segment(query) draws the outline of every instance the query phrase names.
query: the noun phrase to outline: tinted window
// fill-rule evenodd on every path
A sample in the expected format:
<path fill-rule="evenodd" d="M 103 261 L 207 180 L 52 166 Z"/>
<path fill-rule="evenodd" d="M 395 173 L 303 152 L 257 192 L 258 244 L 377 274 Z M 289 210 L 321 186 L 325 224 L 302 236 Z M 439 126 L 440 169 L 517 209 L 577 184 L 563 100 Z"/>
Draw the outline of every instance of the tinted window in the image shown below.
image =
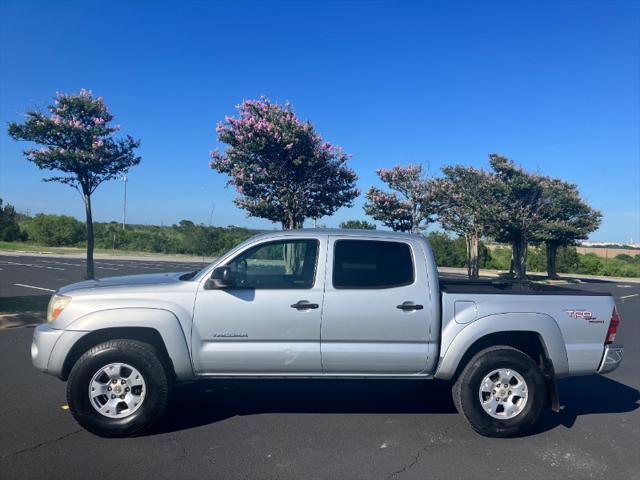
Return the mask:
<path fill-rule="evenodd" d="M 317 240 L 291 240 L 271 242 L 258 245 L 241 254 L 229 263 L 235 283 L 240 287 L 266 289 L 304 289 L 313 287 L 316 267 L 318 244 Z"/>
<path fill-rule="evenodd" d="M 411 284 L 414 277 L 412 255 L 408 244 L 397 242 L 349 240 L 340 240 L 335 243 L 334 253 L 333 284 L 334 288 L 388 288 Z"/>

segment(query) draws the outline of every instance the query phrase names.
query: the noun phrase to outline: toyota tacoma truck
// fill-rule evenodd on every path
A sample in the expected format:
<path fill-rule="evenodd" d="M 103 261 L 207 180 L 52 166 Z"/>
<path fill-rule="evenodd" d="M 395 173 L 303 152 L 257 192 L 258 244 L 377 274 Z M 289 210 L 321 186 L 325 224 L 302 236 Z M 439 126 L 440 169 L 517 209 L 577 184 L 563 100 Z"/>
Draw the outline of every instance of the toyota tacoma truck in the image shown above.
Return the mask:
<path fill-rule="evenodd" d="M 619 319 L 612 296 L 546 285 L 439 279 L 433 252 L 425 237 L 391 232 L 317 229 L 273 232 L 251 238 L 197 272 L 123 276 L 81 282 L 61 288 L 50 299 L 46 323 L 36 327 L 30 352 L 36 368 L 67 381 L 67 401 L 74 418 L 86 429 L 101 436 L 117 437 L 141 434 L 162 415 L 174 384 L 213 378 L 317 378 L 443 380 L 451 382 L 454 405 L 474 429 L 482 435 L 500 437 L 520 435 L 531 429 L 547 408 L 559 409 L 556 378 L 610 372 L 620 364 L 624 348 L 614 343 Z"/>

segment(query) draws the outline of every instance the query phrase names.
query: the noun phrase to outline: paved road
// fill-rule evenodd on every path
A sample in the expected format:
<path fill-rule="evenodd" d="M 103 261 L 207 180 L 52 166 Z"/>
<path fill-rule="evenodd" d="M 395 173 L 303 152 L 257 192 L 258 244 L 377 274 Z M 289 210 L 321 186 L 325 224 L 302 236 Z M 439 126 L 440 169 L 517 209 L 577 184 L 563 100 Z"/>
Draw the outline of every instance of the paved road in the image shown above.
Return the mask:
<path fill-rule="evenodd" d="M 62 286 L 83 280 L 86 266 L 85 260 L 76 258 L 1 254 L 0 259 L 0 297 L 6 297 L 48 294 Z M 205 264 L 201 262 L 185 262 L 143 261 L 123 259 L 115 260 L 95 260 L 95 270 L 97 278 L 112 276 L 126 275 L 140 273 L 157 273 L 175 271 L 187 271 L 201 268 Z"/>
<path fill-rule="evenodd" d="M 638 408 L 640 381 L 640 285 L 592 282 L 578 288 L 609 291 L 615 295 L 623 321 L 618 339 L 627 345 L 624 364 L 608 377 L 594 376 L 569 379 L 560 382 L 561 398 L 565 408 L 560 414 L 549 413 L 536 433 L 517 439 L 486 439 L 473 433 L 453 407 L 447 386 L 436 382 L 362 381 L 217 381 L 183 387 L 176 391 L 168 414 L 150 434 L 139 438 L 106 440 L 82 431 L 63 407 L 65 403 L 65 384 L 31 368 L 29 354 L 31 328 L 0 330 L 0 478 L 134 478 L 138 479 L 185 478 L 370 478 L 375 479 L 476 478 L 507 479 L 542 478 L 551 479 L 611 477 L 640 480 L 640 412 Z M 38 287 L 55 288 L 64 282 L 81 278 L 80 267 L 50 271 L 36 267 L 15 268 L 10 278 L 3 263 L 0 276 L 4 285 L 42 280 Z M 174 270 L 174 265 L 142 264 L 139 272 Z M 109 274 L 129 273 L 136 270 L 132 262 L 121 262 L 122 268 Z"/>

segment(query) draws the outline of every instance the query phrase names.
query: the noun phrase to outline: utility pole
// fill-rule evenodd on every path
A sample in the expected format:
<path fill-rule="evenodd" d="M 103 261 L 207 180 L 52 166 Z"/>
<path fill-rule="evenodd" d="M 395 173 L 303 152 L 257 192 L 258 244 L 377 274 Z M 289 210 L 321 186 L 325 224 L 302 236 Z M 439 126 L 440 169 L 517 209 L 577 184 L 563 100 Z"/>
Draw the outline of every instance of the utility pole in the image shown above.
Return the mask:
<path fill-rule="evenodd" d="M 209 224 L 210 228 L 212 226 L 212 222 L 215 208 L 215 203 L 212 203 L 211 209 L 210 212 L 209 220 Z"/>
<path fill-rule="evenodd" d="M 127 185 L 128 179 L 126 175 L 125 174 L 122 178 L 122 179 L 124 183 L 124 193 L 123 212 L 122 229 L 125 230 L 126 220 L 126 213 L 127 193 Z"/>

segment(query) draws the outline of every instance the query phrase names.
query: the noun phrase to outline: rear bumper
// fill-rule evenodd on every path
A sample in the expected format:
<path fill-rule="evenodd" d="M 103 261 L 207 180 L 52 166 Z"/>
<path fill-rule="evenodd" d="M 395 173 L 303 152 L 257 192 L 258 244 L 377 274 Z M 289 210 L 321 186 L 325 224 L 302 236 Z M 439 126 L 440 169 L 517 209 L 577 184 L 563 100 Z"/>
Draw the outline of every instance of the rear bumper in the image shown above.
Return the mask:
<path fill-rule="evenodd" d="M 609 373 L 613 371 L 618 367 L 621 362 L 623 357 L 624 347 L 621 345 L 610 344 L 612 345 L 606 345 L 602 359 L 596 373 L 603 374 Z"/>

